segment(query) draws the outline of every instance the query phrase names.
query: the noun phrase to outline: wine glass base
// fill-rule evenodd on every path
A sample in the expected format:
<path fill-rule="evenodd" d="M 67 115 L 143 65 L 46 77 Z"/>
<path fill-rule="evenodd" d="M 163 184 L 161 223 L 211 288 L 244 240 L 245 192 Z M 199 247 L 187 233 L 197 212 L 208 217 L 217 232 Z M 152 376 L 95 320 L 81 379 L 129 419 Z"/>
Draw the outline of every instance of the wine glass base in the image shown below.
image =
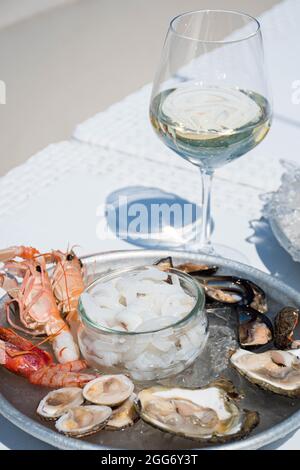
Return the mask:
<path fill-rule="evenodd" d="M 207 247 L 201 248 L 197 250 L 200 254 L 204 254 L 212 256 L 220 257 L 232 260 L 241 263 L 249 265 L 250 261 L 248 257 L 241 252 L 240 251 L 225 245 L 219 244 L 214 244 Z"/>

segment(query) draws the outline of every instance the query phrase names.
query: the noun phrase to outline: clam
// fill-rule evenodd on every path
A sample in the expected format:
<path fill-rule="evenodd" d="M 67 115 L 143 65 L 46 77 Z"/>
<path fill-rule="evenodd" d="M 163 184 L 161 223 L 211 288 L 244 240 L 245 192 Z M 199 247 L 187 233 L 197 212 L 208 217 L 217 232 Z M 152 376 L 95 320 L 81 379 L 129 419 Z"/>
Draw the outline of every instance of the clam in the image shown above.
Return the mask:
<path fill-rule="evenodd" d="M 122 403 L 130 397 L 134 389 L 134 385 L 130 379 L 126 376 L 121 374 L 117 375 L 104 375 L 93 380 L 88 383 L 83 389 L 83 395 L 86 400 L 91 403 L 98 405 L 106 405 L 114 407 Z"/>
<path fill-rule="evenodd" d="M 274 343 L 276 348 L 281 349 L 290 349 L 298 346 L 300 342 L 294 341 L 293 337 L 294 331 L 298 323 L 299 315 L 299 310 L 293 307 L 285 307 L 278 313 L 275 319 L 275 330 Z"/>
<path fill-rule="evenodd" d="M 211 384 L 205 387 L 196 389 L 178 388 L 170 388 L 159 386 L 152 387 L 141 391 L 138 395 L 136 405 L 142 419 L 151 425 L 161 430 L 185 437 L 201 441 L 205 443 L 224 442 L 245 437 L 259 422 L 258 413 L 240 409 L 235 399 L 237 393 L 231 393 L 225 383 L 220 382 Z"/>
<path fill-rule="evenodd" d="M 79 406 L 84 402 L 84 400 L 81 389 L 77 387 L 66 387 L 49 392 L 40 402 L 36 412 L 45 419 L 50 420 L 54 420 L 62 416 L 65 412 L 71 408 Z"/>
<path fill-rule="evenodd" d="M 294 354 L 288 351 L 275 350 L 271 350 L 261 353 L 255 353 L 241 349 L 239 349 L 233 353 L 230 359 L 232 365 L 242 375 L 251 382 L 266 390 L 282 395 L 293 397 L 300 397 L 300 359 Z"/>
<path fill-rule="evenodd" d="M 106 406 L 89 405 L 87 406 L 80 406 L 70 409 L 56 421 L 55 426 L 58 431 L 68 436 L 78 438 L 93 434 L 104 428 L 112 413 L 111 408 Z"/>
<path fill-rule="evenodd" d="M 132 425 L 137 421 L 139 417 L 135 407 L 134 402 L 136 398 L 136 394 L 132 394 L 122 405 L 114 409 L 112 414 L 108 422 L 107 421 L 106 429 L 113 430 L 118 430 L 123 429 Z"/>

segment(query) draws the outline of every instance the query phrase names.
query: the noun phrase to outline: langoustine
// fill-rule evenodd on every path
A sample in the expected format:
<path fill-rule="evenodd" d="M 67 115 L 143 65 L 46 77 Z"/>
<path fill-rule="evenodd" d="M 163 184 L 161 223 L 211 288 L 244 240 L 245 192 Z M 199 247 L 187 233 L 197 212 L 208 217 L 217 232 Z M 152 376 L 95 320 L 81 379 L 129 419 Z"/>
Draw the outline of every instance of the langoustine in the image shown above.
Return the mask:
<path fill-rule="evenodd" d="M 67 324 L 62 318 L 55 299 L 52 289 L 51 281 L 46 269 L 46 257 L 33 248 L 19 247 L 13 247 L 0 251 L 0 261 L 7 260 L 4 266 L 9 272 L 17 275 L 23 278 L 22 284 L 18 287 L 8 291 L 12 298 L 8 301 L 6 306 L 7 318 L 8 323 L 14 328 L 35 336 L 45 334 L 50 338 L 55 355 L 60 364 L 79 359 L 79 349 Z M 16 323 L 12 320 L 10 306 L 13 304 L 18 307 L 21 326 Z M 18 261 L 7 259 L 7 257 L 23 257 L 23 261 Z"/>
<path fill-rule="evenodd" d="M 78 360 L 63 364 L 55 364 L 51 355 L 29 341 L 20 336 L 11 329 L 0 327 L 0 364 L 10 371 L 27 378 L 33 384 L 54 388 L 63 387 L 82 387 L 90 381 L 98 377 L 94 374 L 80 372 L 88 367 L 84 360 Z"/>
<path fill-rule="evenodd" d="M 53 250 L 49 258 L 56 264 L 51 279 L 52 289 L 57 302 L 60 312 L 65 315 L 68 322 L 71 325 L 78 322 L 77 306 L 80 294 L 84 291 L 85 285 L 84 286 L 83 266 L 80 260 L 72 249 L 65 253 L 59 250 Z"/>

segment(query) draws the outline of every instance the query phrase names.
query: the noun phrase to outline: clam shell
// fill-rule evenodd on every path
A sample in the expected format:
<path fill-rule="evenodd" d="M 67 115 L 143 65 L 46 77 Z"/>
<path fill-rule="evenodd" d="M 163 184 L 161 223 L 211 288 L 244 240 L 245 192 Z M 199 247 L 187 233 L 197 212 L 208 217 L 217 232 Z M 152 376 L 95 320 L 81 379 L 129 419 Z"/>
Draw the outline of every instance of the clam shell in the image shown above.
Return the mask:
<path fill-rule="evenodd" d="M 83 389 L 83 395 L 86 400 L 94 404 L 101 405 L 113 406 L 117 406 L 122 403 L 130 397 L 134 389 L 134 385 L 130 379 L 126 376 L 121 374 L 114 375 L 105 375 L 97 378 L 89 382 Z"/>
<path fill-rule="evenodd" d="M 49 420 L 54 420 L 62 416 L 65 412 L 71 408 L 79 406 L 84 402 L 84 400 L 81 389 L 77 387 L 66 387 L 60 389 L 54 390 L 50 392 L 41 400 L 37 409 L 37 414 L 44 419 Z"/>
<path fill-rule="evenodd" d="M 112 413 L 111 408 L 106 406 L 88 405 L 86 406 L 81 406 L 70 409 L 56 421 L 55 426 L 59 432 L 71 437 L 79 438 L 93 434 L 104 428 Z"/>
<path fill-rule="evenodd" d="M 139 416 L 136 410 L 134 403 L 136 398 L 136 394 L 132 394 L 122 405 L 114 409 L 111 417 L 107 423 L 106 429 L 111 430 L 119 430 L 133 425 L 139 418 Z"/>

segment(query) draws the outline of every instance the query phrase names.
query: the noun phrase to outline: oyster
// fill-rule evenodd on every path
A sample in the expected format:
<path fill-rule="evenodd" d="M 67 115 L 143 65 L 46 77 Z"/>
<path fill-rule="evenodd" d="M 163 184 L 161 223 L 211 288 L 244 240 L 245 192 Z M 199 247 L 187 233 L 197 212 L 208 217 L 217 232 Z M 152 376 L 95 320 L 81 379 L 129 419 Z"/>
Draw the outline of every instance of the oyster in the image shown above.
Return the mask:
<path fill-rule="evenodd" d="M 298 341 L 294 341 L 293 334 L 296 327 L 298 323 L 299 315 L 299 310 L 293 307 L 285 307 L 278 313 L 275 319 L 275 328 L 274 343 L 276 348 L 281 349 L 292 349 L 299 346 Z"/>
<path fill-rule="evenodd" d="M 237 349 L 230 358 L 231 363 L 238 371 L 242 375 L 250 381 L 264 389 L 275 393 L 292 397 L 300 397 L 300 359 L 294 354 L 288 351 L 272 350 L 257 354 L 241 349 Z"/>
<path fill-rule="evenodd" d="M 153 387 L 143 390 L 138 394 L 137 407 L 142 419 L 151 425 L 161 430 L 204 442 L 205 443 L 223 442 L 244 437 L 259 423 L 258 413 L 240 409 L 234 399 L 236 392 L 231 393 L 225 383 L 218 382 L 199 389 L 171 388 L 159 386 Z"/>
<path fill-rule="evenodd" d="M 56 421 L 55 426 L 58 431 L 71 437 L 83 437 L 95 433 L 104 427 L 112 414 L 112 411 L 110 407 L 104 406 L 89 405 L 87 406 L 80 406 L 70 409 Z"/>
<path fill-rule="evenodd" d="M 99 405 L 117 406 L 127 400 L 133 392 L 134 388 L 134 385 L 130 379 L 124 375 L 120 374 L 119 375 L 104 375 L 93 380 L 86 384 L 82 391 L 85 399 L 90 402 Z"/>
<path fill-rule="evenodd" d="M 45 419 L 50 420 L 56 419 L 64 414 L 68 410 L 71 408 L 80 406 L 84 401 L 81 388 L 75 387 L 66 387 L 49 392 L 40 402 L 36 412 Z"/>
<path fill-rule="evenodd" d="M 136 394 L 132 394 L 120 407 L 114 409 L 112 415 L 106 425 L 106 429 L 113 430 L 120 430 L 132 425 L 137 421 L 139 417 L 135 407 L 134 402 L 136 398 Z"/>

